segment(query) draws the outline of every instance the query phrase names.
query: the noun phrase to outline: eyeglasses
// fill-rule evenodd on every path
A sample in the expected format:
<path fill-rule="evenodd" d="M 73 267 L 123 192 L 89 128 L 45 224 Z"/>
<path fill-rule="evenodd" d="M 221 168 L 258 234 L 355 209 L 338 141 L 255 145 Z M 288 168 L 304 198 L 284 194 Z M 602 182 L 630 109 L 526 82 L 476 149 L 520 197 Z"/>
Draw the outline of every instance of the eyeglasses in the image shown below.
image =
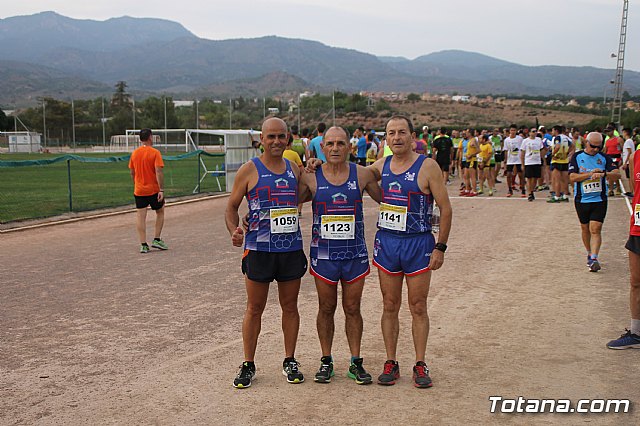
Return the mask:
<path fill-rule="evenodd" d="M 591 146 L 593 149 L 600 150 L 602 149 L 602 145 L 594 145 L 590 142 L 588 142 L 589 146 Z"/>

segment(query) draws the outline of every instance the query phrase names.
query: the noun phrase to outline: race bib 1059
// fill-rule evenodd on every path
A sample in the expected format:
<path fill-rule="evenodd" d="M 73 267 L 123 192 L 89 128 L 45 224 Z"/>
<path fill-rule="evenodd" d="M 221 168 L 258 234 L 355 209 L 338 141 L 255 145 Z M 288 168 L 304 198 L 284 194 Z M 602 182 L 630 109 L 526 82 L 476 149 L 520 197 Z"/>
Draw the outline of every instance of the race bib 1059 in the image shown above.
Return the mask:
<path fill-rule="evenodd" d="M 294 207 L 292 208 L 282 208 L 270 209 L 270 217 L 271 233 L 276 234 L 298 232 L 298 209 Z"/>

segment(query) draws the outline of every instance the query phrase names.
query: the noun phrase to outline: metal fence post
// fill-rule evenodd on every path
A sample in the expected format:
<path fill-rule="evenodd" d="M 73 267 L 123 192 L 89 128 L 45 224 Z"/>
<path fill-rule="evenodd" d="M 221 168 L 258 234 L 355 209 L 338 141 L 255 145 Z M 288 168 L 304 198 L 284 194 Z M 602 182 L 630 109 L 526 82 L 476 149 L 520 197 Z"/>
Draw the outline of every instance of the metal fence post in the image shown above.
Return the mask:
<path fill-rule="evenodd" d="M 69 202 L 69 211 L 71 212 L 73 211 L 72 200 L 72 183 L 71 178 L 70 161 L 72 161 L 68 159 L 67 162 L 68 186 Z"/>

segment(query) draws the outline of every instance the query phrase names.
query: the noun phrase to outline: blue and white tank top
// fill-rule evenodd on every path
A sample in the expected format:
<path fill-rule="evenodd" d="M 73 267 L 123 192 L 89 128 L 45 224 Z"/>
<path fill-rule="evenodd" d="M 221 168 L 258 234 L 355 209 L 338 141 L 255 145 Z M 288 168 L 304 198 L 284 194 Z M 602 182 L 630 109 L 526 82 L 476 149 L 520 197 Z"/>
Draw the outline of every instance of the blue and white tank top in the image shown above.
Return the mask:
<path fill-rule="evenodd" d="M 316 170 L 317 189 L 312 202 L 313 214 L 312 238 L 310 249 L 310 255 L 311 259 L 336 260 L 348 260 L 368 256 L 364 232 L 362 193 L 358 185 L 357 166 L 349 162 L 350 169 L 348 179 L 342 185 L 333 185 L 325 177 L 321 167 Z"/>
<path fill-rule="evenodd" d="M 433 196 L 422 192 L 418 185 L 418 173 L 426 157 L 421 154 L 411 167 L 405 172 L 399 175 L 394 174 L 390 168 L 391 157 L 385 160 L 383 167 L 381 180 L 382 198 L 378 220 L 378 228 L 383 231 L 401 235 L 407 235 L 431 232 L 431 217 L 433 206 Z"/>
<path fill-rule="evenodd" d="M 284 174 L 276 174 L 267 169 L 258 157 L 252 159 L 258 173 L 258 181 L 255 187 L 249 191 L 246 197 L 249 209 L 249 228 L 245 240 L 245 250 L 269 252 L 290 252 L 302 249 L 302 236 L 299 228 L 297 207 L 298 201 L 297 193 L 298 185 L 295 175 L 292 170 L 290 162 L 285 158 L 286 168 Z"/>

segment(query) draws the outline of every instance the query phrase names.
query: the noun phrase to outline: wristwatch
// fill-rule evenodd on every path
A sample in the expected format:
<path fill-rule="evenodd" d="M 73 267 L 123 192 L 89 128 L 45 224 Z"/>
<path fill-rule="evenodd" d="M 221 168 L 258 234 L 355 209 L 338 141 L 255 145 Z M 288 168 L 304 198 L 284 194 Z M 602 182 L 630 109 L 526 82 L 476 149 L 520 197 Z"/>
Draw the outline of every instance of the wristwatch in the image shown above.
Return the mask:
<path fill-rule="evenodd" d="M 434 249 L 437 250 L 438 250 L 444 253 L 447 249 L 447 245 L 445 243 L 441 243 L 439 242 L 435 244 Z"/>

